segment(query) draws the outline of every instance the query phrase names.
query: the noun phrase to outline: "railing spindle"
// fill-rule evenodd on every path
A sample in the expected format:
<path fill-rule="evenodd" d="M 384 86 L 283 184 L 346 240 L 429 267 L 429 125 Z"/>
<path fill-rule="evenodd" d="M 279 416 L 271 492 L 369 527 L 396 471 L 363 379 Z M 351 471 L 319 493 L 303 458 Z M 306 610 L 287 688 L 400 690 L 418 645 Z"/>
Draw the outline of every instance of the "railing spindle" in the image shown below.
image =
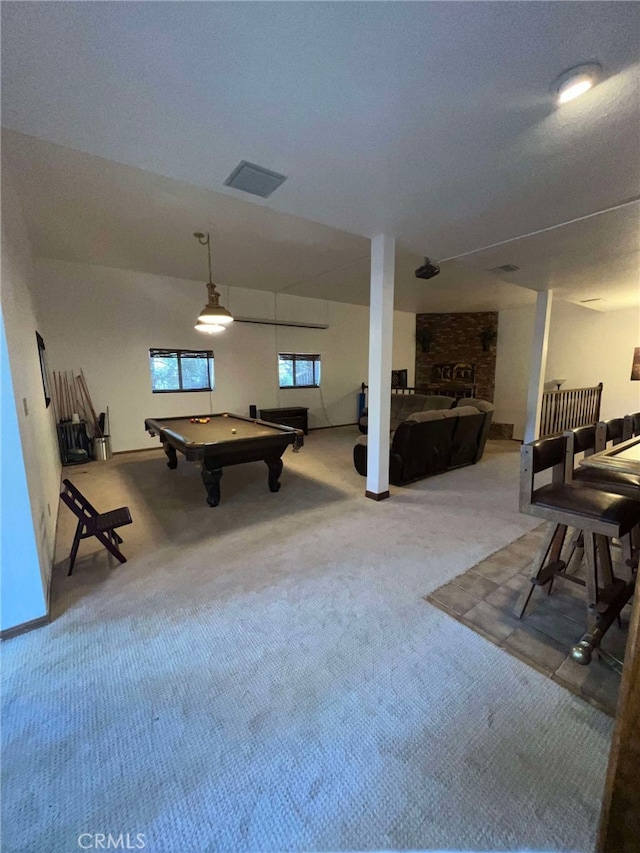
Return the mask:
<path fill-rule="evenodd" d="M 598 386 L 576 389 L 567 389 L 543 392 L 540 423 L 540 437 L 542 437 L 578 427 L 597 423 L 599 419 L 602 393 L 602 382 Z"/>

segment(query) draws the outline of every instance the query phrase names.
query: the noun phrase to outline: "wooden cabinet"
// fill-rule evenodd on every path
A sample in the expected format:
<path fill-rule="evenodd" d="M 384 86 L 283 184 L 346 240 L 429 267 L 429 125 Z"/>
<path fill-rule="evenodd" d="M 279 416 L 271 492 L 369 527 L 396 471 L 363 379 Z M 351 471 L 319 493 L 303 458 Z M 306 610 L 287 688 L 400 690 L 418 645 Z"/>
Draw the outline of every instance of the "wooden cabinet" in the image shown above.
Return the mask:
<path fill-rule="evenodd" d="M 285 425 L 303 430 L 306 436 L 308 433 L 308 408 L 302 407 L 285 407 L 281 408 L 260 409 L 260 419 L 273 423 Z"/>

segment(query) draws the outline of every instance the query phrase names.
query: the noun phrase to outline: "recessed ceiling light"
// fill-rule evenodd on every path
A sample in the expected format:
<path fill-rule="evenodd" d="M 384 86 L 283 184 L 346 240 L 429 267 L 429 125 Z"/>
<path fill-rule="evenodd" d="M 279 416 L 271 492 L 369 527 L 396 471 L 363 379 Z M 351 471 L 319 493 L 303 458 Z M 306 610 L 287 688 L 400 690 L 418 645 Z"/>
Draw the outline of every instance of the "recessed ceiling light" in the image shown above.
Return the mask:
<path fill-rule="evenodd" d="M 556 96 L 557 104 L 563 104 L 583 94 L 594 86 L 598 80 L 602 70 L 601 66 L 597 63 L 590 63 L 577 66 L 566 71 L 557 78 L 552 85 L 552 91 Z"/>

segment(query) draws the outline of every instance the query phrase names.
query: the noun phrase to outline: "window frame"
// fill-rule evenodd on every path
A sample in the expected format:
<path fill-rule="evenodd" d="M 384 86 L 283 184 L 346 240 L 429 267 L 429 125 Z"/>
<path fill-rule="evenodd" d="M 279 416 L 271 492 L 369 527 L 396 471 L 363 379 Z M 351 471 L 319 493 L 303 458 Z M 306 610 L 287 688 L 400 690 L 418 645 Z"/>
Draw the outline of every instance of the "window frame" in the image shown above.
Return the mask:
<path fill-rule="evenodd" d="M 321 353 L 302 353 L 278 352 L 278 367 L 279 389 L 284 390 L 299 388 L 319 388 L 321 379 Z M 296 384 L 296 362 L 299 361 L 313 362 L 313 372 L 314 384 Z M 281 360 L 288 360 L 292 362 L 293 370 L 293 385 L 280 385 L 280 366 Z"/>
<path fill-rule="evenodd" d="M 215 390 L 214 358 L 214 354 L 213 350 L 203 350 L 153 347 L 149 349 L 149 365 L 151 380 L 151 386 L 152 394 L 185 393 L 207 393 Z M 179 387 L 170 389 L 154 389 L 153 384 L 153 358 L 158 356 L 161 357 L 175 356 L 177 361 L 178 377 Z M 198 388 L 184 388 L 182 374 L 182 358 L 186 356 L 196 356 L 207 361 L 208 387 Z"/>

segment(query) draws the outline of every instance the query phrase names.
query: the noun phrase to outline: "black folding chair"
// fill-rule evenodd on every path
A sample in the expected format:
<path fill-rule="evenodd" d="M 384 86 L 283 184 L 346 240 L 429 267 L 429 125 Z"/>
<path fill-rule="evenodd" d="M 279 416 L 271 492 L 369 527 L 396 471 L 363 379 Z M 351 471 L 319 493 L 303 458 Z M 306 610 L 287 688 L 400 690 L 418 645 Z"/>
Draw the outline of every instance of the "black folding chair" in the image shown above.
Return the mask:
<path fill-rule="evenodd" d="M 117 546 L 124 540 L 115 532 L 116 528 L 132 523 L 131 515 L 128 507 L 122 507 L 100 514 L 95 508 L 67 478 L 63 480 L 64 489 L 60 496 L 63 501 L 79 519 L 71 549 L 68 576 L 72 573 L 79 545 L 81 540 L 94 536 L 103 544 L 106 549 L 122 563 L 126 563 L 126 559 Z"/>

